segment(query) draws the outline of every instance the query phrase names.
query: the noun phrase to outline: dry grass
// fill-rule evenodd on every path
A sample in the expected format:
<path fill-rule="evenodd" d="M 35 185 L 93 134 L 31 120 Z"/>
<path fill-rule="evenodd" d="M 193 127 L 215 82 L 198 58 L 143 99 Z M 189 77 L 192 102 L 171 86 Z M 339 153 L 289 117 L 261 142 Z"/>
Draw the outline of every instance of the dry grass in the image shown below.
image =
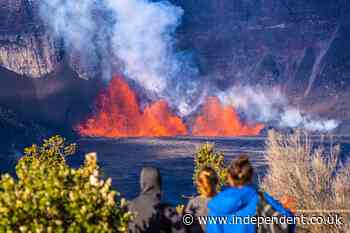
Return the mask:
<path fill-rule="evenodd" d="M 269 167 L 267 173 L 262 182 L 262 187 L 274 196 L 280 199 L 287 197 L 293 197 L 296 201 L 297 215 L 302 214 L 302 209 L 313 212 L 303 215 L 312 215 L 329 217 L 338 214 L 344 218 L 345 225 L 298 225 L 297 232 L 326 233 L 346 233 L 350 232 L 350 213 L 345 213 L 338 210 L 350 210 L 350 163 L 341 164 L 340 159 L 339 146 L 319 147 L 315 148 L 312 143 L 310 137 L 305 132 L 297 132 L 293 134 L 286 135 L 272 131 L 269 133 L 266 148 L 266 156 Z M 323 210 L 333 210 L 333 212 L 328 212 Z"/>

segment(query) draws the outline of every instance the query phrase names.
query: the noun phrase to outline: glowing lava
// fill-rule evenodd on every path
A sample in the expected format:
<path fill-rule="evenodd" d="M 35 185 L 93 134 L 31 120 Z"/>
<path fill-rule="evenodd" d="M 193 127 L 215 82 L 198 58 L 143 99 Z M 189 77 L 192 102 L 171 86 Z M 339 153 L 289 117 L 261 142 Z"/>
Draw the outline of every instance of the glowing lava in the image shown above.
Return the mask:
<path fill-rule="evenodd" d="M 248 125 L 241 122 L 239 117 L 234 108 L 229 106 L 224 106 L 217 97 L 208 97 L 202 108 L 201 115 L 195 118 L 191 133 L 188 132 L 187 128 L 182 119 L 173 113 L 165 100 L 159 100 L 148 105 L 142 110 L 135 93 L 129 86 L 127 82 L 120 76 L 116 76 L 111 81 L 108 87 L 101 93 L 97 99 L 95 107 L 95 113 L 83 123 L 78 125 L 76 129 L 81 136 L 100 137 L 132 137 L 155 136 L 174 136 L 183 135 L 206 136 L 239 136 L 258 135 L 264 125 L 260 124 L 252 125 Z"/>
<path fill-rule="evenodd" d="M 247 125 L 243 124 L 240 119 L 234 108 L 230 106 L 224 106 L 217 97 L 208 97 L 202 108 L 202 113 L 195 120 L 194 124 L 192 128 L 192 134 L 196 136 L 249 136 L 258 135 L 263 128 L 264 128 L 264 124 Z"/>
<path fill-rule="evenodd" d="M 144 111 L 141 110 L 136 94 L 131 89 L 125 80 L 120 76 L 116 76 L 111 81 L 106 90 L 99 95 L 95 108 L 96 113 L 84 123 L 77 126 L 77 130 L 81 136 L 104 137 L 130 137 L 153 136 L 169 136 L 184 135 L 188 134 L 187 129 L 181 118 L 178 117 L 172 113 L 166 101 L 160 100 L 145 107 Z"/>

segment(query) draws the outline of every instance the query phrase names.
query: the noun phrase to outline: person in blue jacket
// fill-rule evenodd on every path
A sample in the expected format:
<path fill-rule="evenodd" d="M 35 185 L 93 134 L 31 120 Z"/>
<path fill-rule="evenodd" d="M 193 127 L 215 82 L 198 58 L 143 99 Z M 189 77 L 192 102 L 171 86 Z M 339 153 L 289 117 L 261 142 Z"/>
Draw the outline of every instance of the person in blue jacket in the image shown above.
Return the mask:
<path fill-rule="evenodd" d="M 229 187 L 217 195 L 208 203 L 209 213 L 208 215 L 211 220 L 215 219 L 219 219 L 214 217 L 227 216 L 227 223 L 217 221 L 208 222 L 206 232 L 209 233 L 256 233 L 256 224 L 248 224 L 236 220 L 249 216 L 255 216 L 258 204 L 260 200 L 258 192 L 252 183 L 254 172 L 254 170 L 249 160 L 248 156 L 242 155 L 232 162 L 228 170 L 228 181 Z M 281 204 L 265 192 L 263 195 L 266 202 L 275 210 L 283 216 L 292 217 L 293 215 L 290 211 L 284 208 Z M 295 232 L 295 224 L 291 228 L 291 232 Z"/>

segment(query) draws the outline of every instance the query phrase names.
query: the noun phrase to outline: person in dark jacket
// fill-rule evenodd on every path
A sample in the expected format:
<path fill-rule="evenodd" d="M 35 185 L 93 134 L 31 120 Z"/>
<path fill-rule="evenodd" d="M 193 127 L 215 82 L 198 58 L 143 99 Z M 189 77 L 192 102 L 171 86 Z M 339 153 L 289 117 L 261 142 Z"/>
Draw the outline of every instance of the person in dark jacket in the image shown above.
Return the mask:
<path fill-rule="evenodd" d="M 140 186 L 141 190 L 138 197 L 128 203 L 127 208 L 130 211 L 135 214 L 134 220 L 129 223 L 128 230 L 129 233 L 184 233 L 185 229 L 182 223 L 182 219 L 171 206 L 165 203 L 161 202 L 161 178 L 159 170 L 155 168 L 146 167 L 142 169 L 140 177 Z"/>
<path fill-rule="evenodd" d="M 218 179 L 217 173 L 213 169 L 209 167 L 205 167 L 200 171 L 196 180 L 197 190 L 200 195 L 190 199 L 184 211 L 186 215 L 187 214 L 191 214 L 195 220 L 200 216 L 208 216 L 208 210 L 207 206 L 212 197 L 216 195 L 217 191 Z M 198 221 L 196 221 L 188 227 L 188 233 L 205 233 L 205 224 L 200 225 Z"/>
<path fill-rule="evenodd" d="M 257 212 L 257 208 L 261 198 L 256 188 L 252 185 L 253 173 L 253 168 L 247 156 L 243 155 L 231 163 L 228 173 L 228 182 L 230 187 L 226 189 L 213 198 L 208 204 L 209 212 L 210 217 L 227 216 L 228 222 L 233 222 L 233 219 L 241 219 L 248 216 L 255 216 Z M 209 233 L 255 233 L 257 232 L 257 224 L 248 224 L 239 221 L 235 221 L 234 224 L 223 224 L 216 222 L 208 223 L 206 232 Z M 292 217 L 293 215 L 290 211 L 284 208 L 281 204 L 266 193 L 263 193 L 264 202 L 266 202 L 281 215 L 287 217 Z M 290 229 L 293 233 L 296 225 L 292 225 Z"/>

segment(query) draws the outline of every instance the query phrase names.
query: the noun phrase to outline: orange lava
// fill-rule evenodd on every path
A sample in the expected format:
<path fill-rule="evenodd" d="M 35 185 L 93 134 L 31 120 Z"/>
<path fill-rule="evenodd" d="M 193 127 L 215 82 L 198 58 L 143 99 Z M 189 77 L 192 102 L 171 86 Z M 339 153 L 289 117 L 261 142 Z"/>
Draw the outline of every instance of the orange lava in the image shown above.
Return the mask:
<path fill-rule="evenodd" d="M 249 125 L 242 123 L 238 115 L 233 107 L 229 106 L 224 106 L 217 97 L 208 97 L 202 108 L 201 114 L 195 120 L 194 124 L 192 128 L 192 134 L 196 136 L 251 136 L 258 135 L 265 125 L 261 124 Z"/>
<path fill-rule="evenodd" d="M 142 112 L 136 95 L 125 80 L 121 76 L 116 76 L 111 81 L 109 85 L 105 91 L 101 93 L 97 100 L 95 108 L 96 112 L 92 117 L 76 127 L 77 131 L 81 136 L 102 137 L 130 137 L 153 136 L 167 136 L 188 135 L 187 128 L 180 117 L 177 116 L 172 113 L 168 105 L 163 99 L 148 105 Z"/>
<path fill-rule="evenodd" d="M 111 81 L 107 88 L 98 96 L 95 106 L 95 113 L 88 119 L 84 122 L 78 125 L 76 129 L 81 136 L 100 137 L 109 137 L 113 138 L 118 137 L 169 136 L 187 135 L 202 136 L 251 136 L 259 134 L 264 125 L 260 124 L 251 125 L 242 123 L 234 108 L 230 106 L 224 106 L 217 97 L 208 97 L 202 108 L 201 115 L 195 118 L 191 133 L 188 132 L 187 128 L 182 119 L 173 113 L 165 100 L 159 100 L 148 105 L 142 110 L 135 93 L 121 76 L 115 76 Z"/>
<path fill-rule="evenodd" d="M 286 196 L 282 196 L 282 199 L 281 197 L 280 201 L 284 207 L 290 210 L 294 213 L 297 211 L 297 205 L 298 207 L 297 199 L 295 197 L 284 195 Z"/>

